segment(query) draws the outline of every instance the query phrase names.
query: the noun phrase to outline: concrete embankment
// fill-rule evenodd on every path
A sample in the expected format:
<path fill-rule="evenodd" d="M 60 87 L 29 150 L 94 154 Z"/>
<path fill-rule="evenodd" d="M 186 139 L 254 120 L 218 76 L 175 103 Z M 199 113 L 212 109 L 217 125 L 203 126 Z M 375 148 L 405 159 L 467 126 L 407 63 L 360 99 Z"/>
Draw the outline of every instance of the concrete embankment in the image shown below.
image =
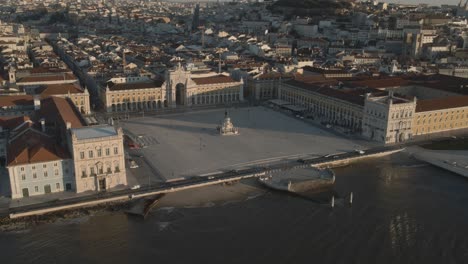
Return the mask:
<path fill-rule="evenodd" d="M 265 174 L 265 172 L 257 171 L 239 175 L 225 176 L 221 178 L 207 177 L 194 182 L 192 181 L 184 181 L 172 182 L 168 185 L 145 190 L 125 190 L 125 194 L 119 195 L 109 193 L 113 196 L 106 198 L 90 198 L 83 201 L 59 201 L 60 205 L 52 203 L 39 204 L 32 206 L 26 206 L 23 208 L 14 208 L 10 209 L 9 217 L 13 219 L 23 217 L 35 215 L 40 215 L 63 210 L 67 210 L 98 205 L 99 204 L 118 202 L 124 202 L 133 199 L 140 198 L 174 192 L 217 184 L 260 176 Z"/>
<path fill-rule="evenodd" d="M 423 161 L 435 166 L 449 171 L 468 178 L 468 151 L 436 151 L 424 149 L 420 147 L 412 147 L 407 150 L 412 156 L 421 161 Z"/>
<path fill-rule="evenodd" d="M 90 216 L 102 211 L 111 212 L 120 211 L 127 208 L 127 203 L 123 202 L 114 202 L 112 203 L 102 204 L 86 207 L 77 208 L 65 210 L 56 211 L 38 215 L 35 214 L 27 216 L 12 218 L 7 216 L 3 217 L 0 217 L 0 232 L 5 231 L 13 231 L 24 230 L 36 226 L 49 223 L 53 223 L 59 221 L 70 219 L 75 219 Z"/>
<path fill-rule="evenodd" d="M 364 159 L 375 158 L 392 154 L 403 150 L 398 148 L 379 147 L 371 150 L 367 150 L 365 154 L 358 154 L 354 152 L 338 154 L 332 157 L 326 157 L 314 158 L 293 164 L 288 163 L 284 164 L 278 164 L 267 167 L 260 168 L 256 167 L 219 173 L 204 177 L 195 177 L 188 179 L 175 182 L 169 182 L 147 189 L 129 190 L 125 190 L 109 193 L 102 197 L 91 196 L 76 199 L 62 200 L 55 202 L 50 202 L 17 208 L 11 208 L 9 218 L 17 218 L 35 215 L 39 215 L 63 210 L 67 210 L 93 206 L 100 204 L 119 202 L 124 202 L 131 199 L 158 195 L 164 193 L 168 193 L 206 186 L 223 183 L 237 181 L 244 179 L 263 176 L 268 173 L 273 173 L 293 169 L 309 167 L 324 168 L 328 168 L 341 166 Z"/>
<path fill-rule="evenodd" d="M 331 168 L 345 166 L 350 164 L 354 162 L 361 161 L 361 160 L 377 158 L 386 156 L 403 151 L 405 149 L 403 148 L 398 148 L 400 149 L 396 149 L 388 150 L 376 153 L 368 154 L 364 154 L 357 156 L 341 159 L 331 160 L 312 164 L 312 167 L 321 168 Z"/>
<path fill-rule="evenodd" d="M 36 215 L 41 215 L 58 211 L 66 210 L 70 210 L 101 205 L 104 204 L 110 204 L 118 202 L 124 202 L 129 200 L 129 195 L 118 196 L 109 198 L 97 199 L 92 201 L 88 201 L 72 203 L 63 205 L 55 206 L 52 205 L 41 208 L 27 210 L 17 211 L 13 210 L 8 216 L 12 219 L 19 218 Z"/>
<path fill-rule="evenodd" d="M 280 191 L 284 191 L 292 193 L 310 192 L 311 191 L 324 189 L 332 186 L 335 181 L 335 177 L 333 171 L 329 169 L 319 169 L 310 167 L 308 168 L 294 169 L 292 170 L 274 173 L 271 176 L 259 178 L 259 182 L 265 186 L 272 189 Z"/>
<path fill-rule="evenodd" d="M 133 202 L 128 210 L 125 210 L 125 214 L 126 213 L 130 215 L 140 216 L 144 218 L 146 217 L 150 210 L 156 206 L 161 198 L 165 195 L 162 194 L 140 199 L 136 200 Z"/>

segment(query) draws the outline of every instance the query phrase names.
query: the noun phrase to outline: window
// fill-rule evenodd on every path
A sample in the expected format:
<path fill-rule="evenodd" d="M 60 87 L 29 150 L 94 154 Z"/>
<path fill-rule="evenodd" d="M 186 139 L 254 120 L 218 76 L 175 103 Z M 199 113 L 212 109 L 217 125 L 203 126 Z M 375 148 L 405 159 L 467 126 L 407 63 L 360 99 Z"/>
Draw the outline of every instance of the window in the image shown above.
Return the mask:
<path fill-rule="evenodd" d="M 32 170 L 35 170 L 37 168 L 34 166 L 32 166 Z"/>
<path fill-rule="evenodd" d="M 24 167 L 21 167 L 20 170 L 21 171 L 23 172 L 24 171 Z"/>
<path fill-rule="evenodd" d="M 47 165 L 45 164 L 44 163 L 43 168 L 47 168 Z"/>
<path fill-rule="evenodd" d="M 115 171 L 116 172 L 120 172 L 118 164 L 117 166 L 116 164 L 114 172 Z"/>
<path fill-rule="evenodd" d="M 36 179 L 37 178 L 37 174 L 35 173 L 33 173 L 33 178 Z"/>
<path fill-rule="evenodd" d="M 26 179 L 26 178 L 25 174 L 22 174 L 21 177 L 24 182 Z"/>
<path fill-rule="evenodd" d="M 108 168 L 107 166 L 107 173 L 112 173 L 110 165 Z"/>
<path fill-rule="evenodd" d="M 82 178 L 86 178 L 87 177 L 86 172 L 87 171 L 83 169 L 82 172 Z"/>
<path fill-rule="evenodd" d="M 80 159 L 84 159 L 85 157 L 84 152 L 80 152 Z"/>
<path fill-rule="evenodd" d="M 68 174 L 69 173 L 69 169 L 67 167 L 65 170 L 65 174 Z"/>
<path fill-rule="evenodd" d="M 54 163 L 54 166 L 57 167 L 59 165 L 56 163 Z"/>
<path fill-rule="evenodd" d="M 33 187 L 35 188 L 35 192 L 39 192 L 38 186 Z"/>
<path fill-rule="evenodd" d="M 48 171 L 44 172 L 44 177 L 48 177 L 48 172 L 46 172 Z"/>
<path fill-rule="evenodd" d="M 114 147 L 114 154 L 118 154 L 118 147 Z"/>
<path fill-rule="evenodd" d="M 97 156 L 100 157 L 102 156 L 102 151 L 103 150 L 99 149 L 97 151 Z"/>
<path fill-rule="evenodd" d="M 110 149 L 108 148 L 106 148 L 106 156 L 109 156 L 110 154 Z"/>
<path fill-rule="evenodd" d="M 59 190 L 60 188 L 60 183 L 56 183 L 56 189 Z"/>
<path fill-rule="evenodd" d="M 94 167 L 91 167 L 90 170 L 90 174 L 91 176 L 95 175 L 95 172 Z"/>
<path fill-rule="evenodd" d="M 89 158 L 93 158 L 93 152 L 91 149 L 89 152 Z"/>
<path fill-rule="evenodd" d="M 99 170 L 99 174 L 103 174 L 103 167 L 101 167 L 103 166 L 99 167 L 98 172 Z"/>
<path fill-rule="evenodd" d="M 58 176 L 59 175 L 59 171 L 57 170 L 55 170 L 55 176 Z"/>

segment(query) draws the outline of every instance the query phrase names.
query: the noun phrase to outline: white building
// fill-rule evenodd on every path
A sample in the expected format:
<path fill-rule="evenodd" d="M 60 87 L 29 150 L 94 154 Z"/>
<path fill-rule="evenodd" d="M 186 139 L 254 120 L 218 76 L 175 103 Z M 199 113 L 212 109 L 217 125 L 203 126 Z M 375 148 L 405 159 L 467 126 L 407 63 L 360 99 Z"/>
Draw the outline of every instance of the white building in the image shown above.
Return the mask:
<path fill-rule="evenodd" d="M 120 127 L 117 129 L 111 126 L 106 125 L 102 126 L 98 126 L 75 128 L 69 129 L 69 143 L 74 163 L 75 178 L 76 186 L 76 192 L 79 193 L 86 191 L 98 191 L 105 190 L 119 186 L 127 185 L 125 165 L 125 159 L 123 143 L 123 133 Z"/>
<path fill-rule="evenodd" d="M 413 101 L 397 97 L 393 95 L 393 91 L 389 91 L 389 96 L 378 96 L 374 97 L 367 93 L 364 106 L 362 135 L 368 139 L 375 140 L 387 143 L 393 143 L 405 141 L 412 137 L 412 122 L 416 107 L 416 96 Z"/>
<path fill-rule="evenodd" d="M 12 198 L 19 198 L 63 191 L 74 189 L 74 181 L 73 160 L 71 160 L 67 150 L 55 143 L 54 139 L 39 131 L 29 128 L 10 140 L 7 156 L 7 165 L 10 181 Z"/>

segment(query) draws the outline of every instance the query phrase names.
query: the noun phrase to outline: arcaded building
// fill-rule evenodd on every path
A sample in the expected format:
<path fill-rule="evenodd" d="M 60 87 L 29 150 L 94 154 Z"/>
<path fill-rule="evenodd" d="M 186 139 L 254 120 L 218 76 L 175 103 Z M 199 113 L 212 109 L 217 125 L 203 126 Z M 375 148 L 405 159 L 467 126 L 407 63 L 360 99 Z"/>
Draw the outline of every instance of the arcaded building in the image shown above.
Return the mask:
<path fill-rule="evenodd" d="M 442 98 L 425 100 L 418 102 L 413 120 L 412 129 L 412 133 L 415 135 L 419 135 L 443 132 L 465 128 L 468 128 L 468 96 L 451 96 Z"/>
<path fill-rule="evenodd" d="M 302 113 L 325 123 L 353 132 L 359 132 L 365 138 L 386 143 L 395 143 L 407 141 L 416 136 L 450 131 L 468 128 L 468 83 L 466 79 L 448 76 L 435 75 L 433 76 L 419 76 L 376 78 L 354 78 L 341 82 L 334 82 L 329 79 L 325 82 L 323 80 L 310 82 L 302 80 L 294 80 L 282 82 L 278 90 L 278 98 L 292 105 L 303 107 Z"/>
<path fill-rule="evenodd" d="M 113 78 L 108 81 L 105 88 L 101 94 L 101 98 L 106 108 L 106 112 L 137 111 L 144 111 L 155 110 L 163 107 L 164 94 L 162 87 L 162 82 L 156 82 L 146 77 L 123 77 L 121 78 Z"/>
<path fill-rule="evenodd" d="M 146 77 L 136 77 L 114 78 L 108 81 L 105 88 L 102 89 L 101 98 L 108 112 L 135 111 L 145 111 L 155 110 L 166 107 L 219 104 L 226 104 L 239 102 L 244 100 L 243 81 L 236 81 L 227 75 L 210 72 L 206 73 L 194 73 L 181 66 L 174 69 L 166 71 L 164 82 L 152 80 Z"/>
<path fill-rule="evenodd" d="M 362 94 L 356 94 L 326 86 L 302 82 L 297 80 L 291 80 L 282 83 L 278 91 L 278 98 L 289 103 L 307 108 L 304 113 L 312 117 L 319 119 L 324 122 L 345 127 L 353 131 L 360 131 L 363 119 L 364 97 Z"/>

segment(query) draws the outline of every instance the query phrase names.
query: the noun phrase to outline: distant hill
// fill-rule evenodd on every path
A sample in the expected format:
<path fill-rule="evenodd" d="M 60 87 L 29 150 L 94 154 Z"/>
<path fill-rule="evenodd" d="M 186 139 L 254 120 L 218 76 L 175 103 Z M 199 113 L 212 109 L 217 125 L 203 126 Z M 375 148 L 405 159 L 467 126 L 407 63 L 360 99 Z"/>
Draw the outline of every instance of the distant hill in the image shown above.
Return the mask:
<path fill-rule="evenodd" d="M 305 9 L 330 8 L 338 9 L 339 8 L 347 8 L 351 7 L 351 5 L 349 1 L 343 0 L 337 0 L 339 1 L 331 0 L 295 0 L 297 1 L 291 0 L 278 0 L 272 5 L 274 6 L 281 7 L 285 7 Z"/>
<path fill-rule="evenodd" d="M 326 14 L 335 13 L 336 10 L 346 8 L 350 8 L 352 0 L 279 0 L 274 3 L 269 8 L 272 12 L 279 13 L 299 15 L 303 15 Z"/>

